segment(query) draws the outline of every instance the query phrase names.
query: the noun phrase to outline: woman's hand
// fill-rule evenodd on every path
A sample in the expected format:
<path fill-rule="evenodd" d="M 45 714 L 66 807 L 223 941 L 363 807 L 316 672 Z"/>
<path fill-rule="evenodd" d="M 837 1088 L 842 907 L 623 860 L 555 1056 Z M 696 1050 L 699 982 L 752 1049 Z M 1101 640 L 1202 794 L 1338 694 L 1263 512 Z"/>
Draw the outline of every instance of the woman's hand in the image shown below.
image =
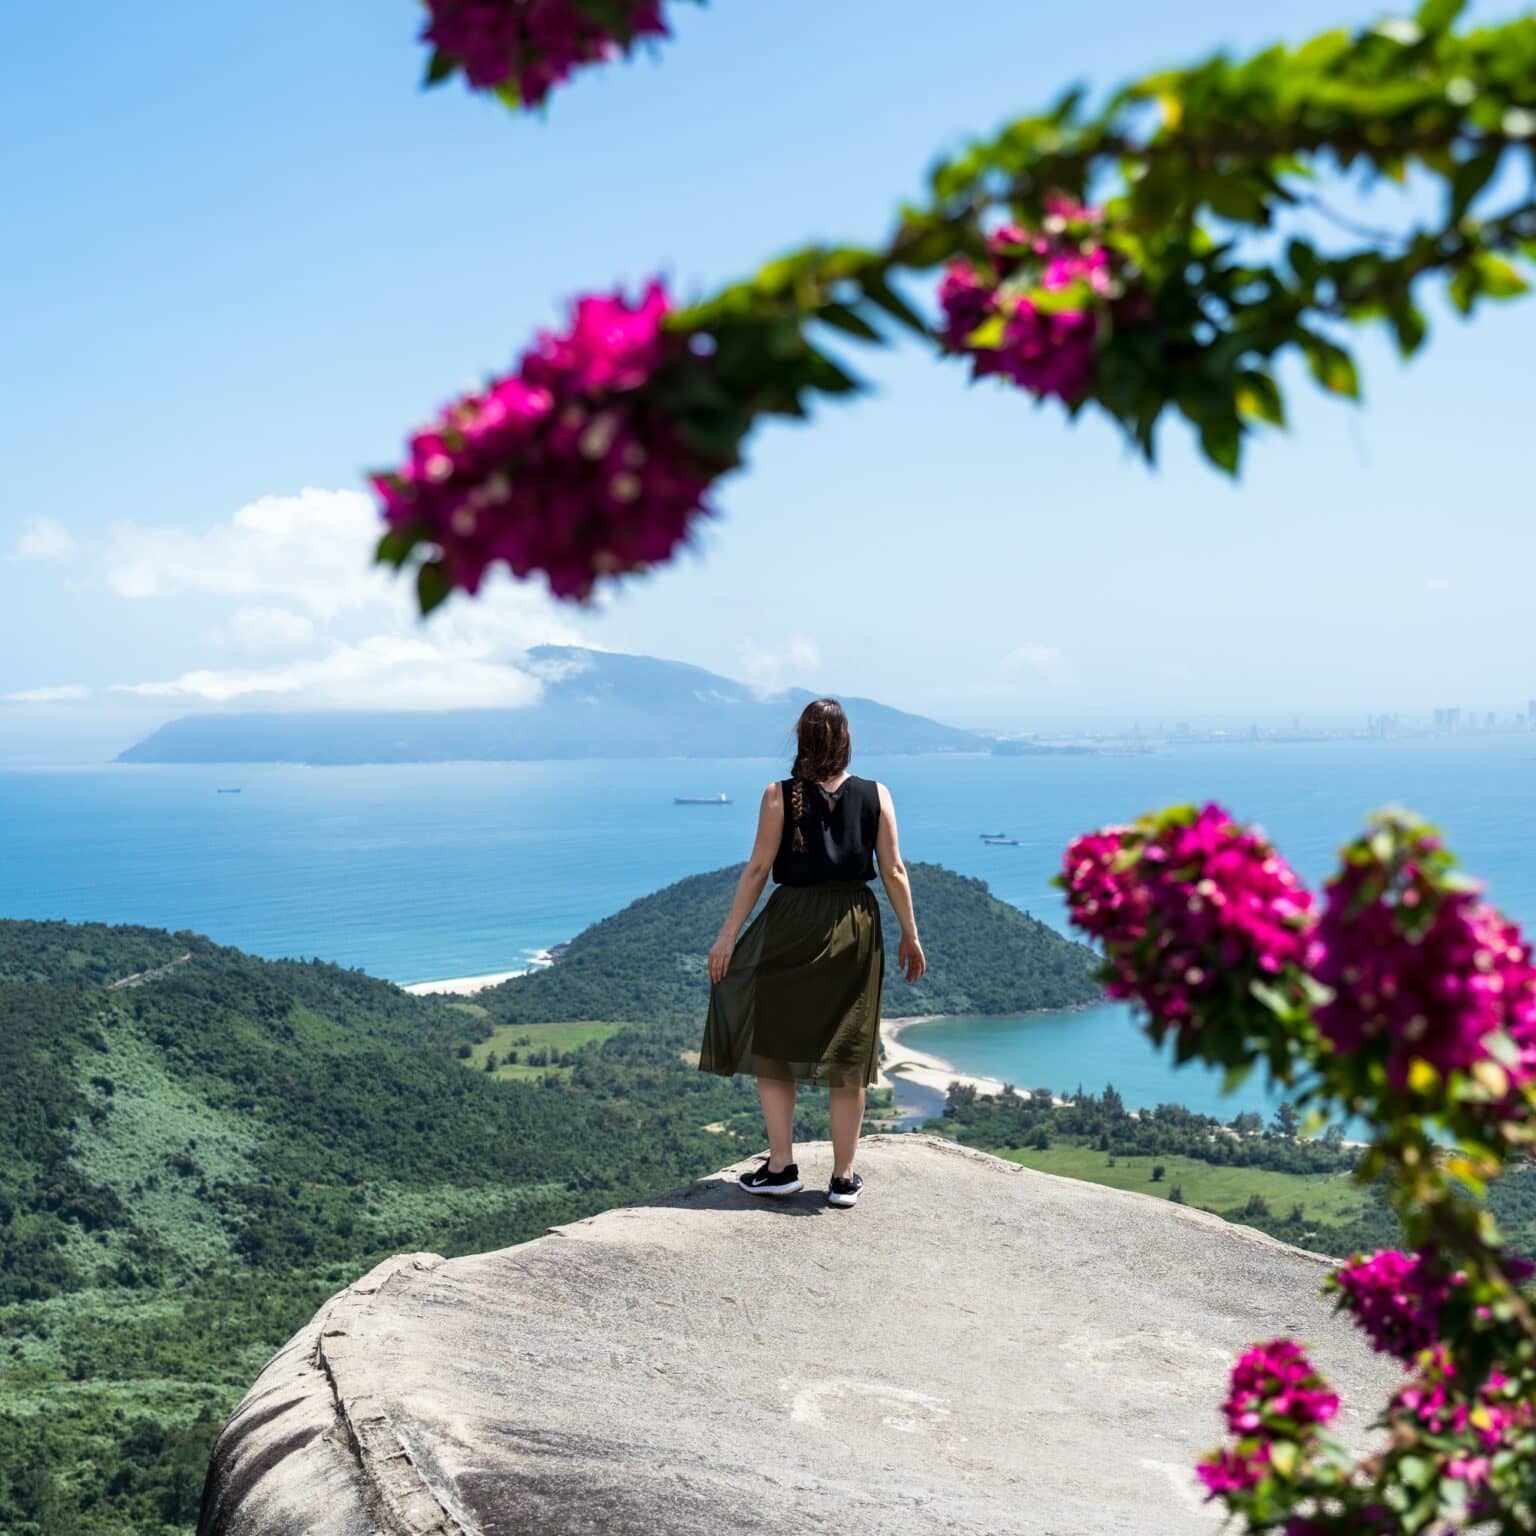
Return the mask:
<path fill-rule="evenodd" d="M 728 970 L 735 946 L 735 940 L 722 934 L 711 948 L 708 954 L 708 971 L 712 984 L 720 981 Z"/>
<path fill-rule="evenodd" d="M 926 970 L 926 960 L 922 946 L 916 934 L 902 935 L 898 951 L 898 969 L 902 971 L 908 983 L 914 983 L 924 975 Z"/>

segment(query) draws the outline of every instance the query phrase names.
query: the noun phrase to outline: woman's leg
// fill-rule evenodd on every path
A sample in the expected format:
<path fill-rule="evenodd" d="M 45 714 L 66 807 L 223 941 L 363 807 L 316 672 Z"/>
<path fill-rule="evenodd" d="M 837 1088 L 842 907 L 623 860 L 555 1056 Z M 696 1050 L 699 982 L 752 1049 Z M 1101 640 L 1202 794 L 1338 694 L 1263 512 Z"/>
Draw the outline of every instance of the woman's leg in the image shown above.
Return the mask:
<path fill-rule="evenodd" d="M 861 1084 L 856 1086 L 829 1087 L 829 1114 L 834 1157 L 833 1176 L 846 1178 L 851 1175 L 865 1108 L 865 1086 Z"/>
<path fill-rule="evenodd" d="M 760 1076 L 756 1080 L 769 1143 L 769 1167 L 772 1172 L 779 1172 L 793 1160 L 793 1125 L 796 1100 L 796 1083 L 792 1080 L 782 1080 Z"/>

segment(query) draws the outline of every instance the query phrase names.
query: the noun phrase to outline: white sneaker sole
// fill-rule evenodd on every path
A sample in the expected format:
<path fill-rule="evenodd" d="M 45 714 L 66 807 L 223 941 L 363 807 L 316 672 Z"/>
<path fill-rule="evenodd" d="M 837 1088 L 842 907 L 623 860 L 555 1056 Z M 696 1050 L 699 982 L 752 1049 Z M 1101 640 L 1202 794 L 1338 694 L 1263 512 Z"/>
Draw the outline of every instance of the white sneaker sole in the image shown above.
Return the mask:
<path fill-rule="evenodd" d="M 828 1198 L 828 1203 L 835 1206 L 847 1208 L 855 1205 L 862 1191 L 857 1191 L 851 1194 L 829 1193 Z"/>
<path fill-rule="evenodd" d="M 790 1195 L 800 1192 L 804 1187 L 803 1181 L 797 1179 L 790 1183 L 768 1187 L 759 1187 L 743 1183 L 739 1185 L 745 1192 L 764 1197 L 781 1197 Z"/>

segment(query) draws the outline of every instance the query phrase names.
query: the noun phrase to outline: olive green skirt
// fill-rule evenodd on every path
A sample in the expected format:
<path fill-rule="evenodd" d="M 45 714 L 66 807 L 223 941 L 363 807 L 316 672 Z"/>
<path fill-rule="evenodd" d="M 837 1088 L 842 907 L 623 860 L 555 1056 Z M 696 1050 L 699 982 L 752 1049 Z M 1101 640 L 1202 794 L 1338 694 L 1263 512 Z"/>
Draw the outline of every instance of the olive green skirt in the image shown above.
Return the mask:
<path fill-rule="evenodd" d="M 778 885 L 739 937 L 726 975 L 712 986 L 698 1068 L 725 1076 L 739 1073 L 827 1086 L 860 1086 L 875 1082 L 878 1071 L 879 1026 L 884 970 L 884 946 L 878 901 L 866 881 L 831 881 L 810 885 Z"/>

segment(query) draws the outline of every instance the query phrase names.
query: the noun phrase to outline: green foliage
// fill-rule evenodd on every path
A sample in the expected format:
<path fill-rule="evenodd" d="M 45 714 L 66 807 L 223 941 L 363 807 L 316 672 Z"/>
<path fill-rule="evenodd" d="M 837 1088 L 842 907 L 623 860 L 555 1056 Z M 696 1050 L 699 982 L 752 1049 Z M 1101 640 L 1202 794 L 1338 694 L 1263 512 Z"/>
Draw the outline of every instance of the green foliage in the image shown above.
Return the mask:
<path fill-rule="evenodd" d="M 723 1140 L 761 1136 L 752 1085 L 691 1070 L 683 1054 L 697 1044 L 697 1027 L 653 1025 L 640 1032 L 578 1025 L 558 1032 L 560 1066 L 524 1082 L 466 1069 L 489 1025 L 477 1011 L 322 963 L 260 961 L 190 935 L 55 924 L 0 923 L 0 964 L 9 980 L 0 981 L 0 1532 L 160 1536 L 191 1529 L 210 1446 L 221 1423 L 274 1350 L 329 1296 L 391 1251 L 479 1252 L 524 1240 L 557 1223 L 654 1193 L 720 1166 Z M 825 1134 L 825 1109 L 809 1095 L 800 1119 L 808 1134 Z M 145 968 L 157 973 L 141 984 L 109 991 L 111 981 Z"/>
<path fill-rule="evenodd" d="M 985 1095 L 951 1089 L 944 1115 L 927 1128 L 1044 1171 L 1152 1194 L 1155 1167 L 1164 1165 L 1168 1200 L 1193 1205 L 1307 1248 L 1339 1257 L 1402 1245 L 1405 1237 L 1380 1176 L 1357 1177 L 1363 1149 L 1345 1143 L 1336 1128 L 1321 1137 L 1294 1136 L 1273 1123 L 1266 1129 L 1257 1115 L 1241 1114 L 1227 1121 L 1167 1103 L 1147 1112 L 1129 1113 L 1111 1086 L 1102 1095 L 1080 1094 L 1058 1106 L 1048 1093 Z M 1536 1165 L 1518 1165 L 1488 1186 L 1485 1203 L 1516 1251 L 1536 1260 Z M 1267 1208 L 1252 1204 L 1257 1195 Z"/>
<path fill-rule="evenodd" d="M 528 1024 L 574 1020 L 701 1020 L 708 1001 L 707 954 L 732 903 L 741 864 L 680 880 L 593 925 L 572 940 L 555 965 L 514 979 L 476 996 L 490 1017 L 501 1024 Z M 895 972 L 900 930 L 882 890 L 878 890 L 886 952 L 883 1012 L 890 1018 L 940 1012 L 1006 1014 L 1092 1002 L 1102 995 L 1093 976 L 1097 960 L 1091 951 L 989 894 L 984 882 L 921 861 L 907 864 L 930 969 L 920 984 L 909 984 Z"/>
<path fill-rule="evenodd" d="M 1042 115 L 1019 118 L 932 169 L 927 202 L 905 208 L 894 236 L 876 248 L 814 246 L 790 253 L 673 320 L 745 360 L 746 376 L 719 385 L 742 409 L 731 427 L 733 452 L 758 408 L 803 413 L 810 394 L 847 394 L 856 385 L 841 371 L 827 384 L 812 337 L 819 326 L 868 343 L 886 335 L 891 324 L 928 338 L 927 325 L 894 285 L 899 276 L 982 254 L 986 232 L 1002 218 L 1037 223 L 1055 192 L 1091 199 L 1104 209 L 1103 242 L 1122 259 L 1145 303 L 1132 322 L 1105 330 L 1089 400 L 1110 415 L 1150 462 L 1159 423 L 1171 410 L 1188 420 L 1210 462 L 1235 474 L 1247 436 L 1258 425 L 1283 426 L 1287 415 L 1275 368 L 1288 353 L 1299 357 L 1325 392 L 1359 399 L 1359 372 L 1343 338 L 1352 327 L 1379 320 L 1407 357 L 1426 339 L 1421 290 L 1439 280 L 1459 310 L 1524 293 L 1536 246 L 1536 199 L 1529 184 L 1536 124 L 1536 16 L 1456 34 L 1457 5 L 1424 5 L 1417 19 L 1325 34 L 1293 48 L 1274 46 L 1244 60 L 1222 56 L 1126 85 L 1094 111 L 1075 90 Z M 1346 173 L 1358 187 L 1438 184 L 1441 212 L 1420 223 L 1405 197 L 1403 219 L 1393 230 L 1362 229 L 1329 205 L 1322 188 Z M 1033 291 L 1038 305 L 1061 297 Z"/>

